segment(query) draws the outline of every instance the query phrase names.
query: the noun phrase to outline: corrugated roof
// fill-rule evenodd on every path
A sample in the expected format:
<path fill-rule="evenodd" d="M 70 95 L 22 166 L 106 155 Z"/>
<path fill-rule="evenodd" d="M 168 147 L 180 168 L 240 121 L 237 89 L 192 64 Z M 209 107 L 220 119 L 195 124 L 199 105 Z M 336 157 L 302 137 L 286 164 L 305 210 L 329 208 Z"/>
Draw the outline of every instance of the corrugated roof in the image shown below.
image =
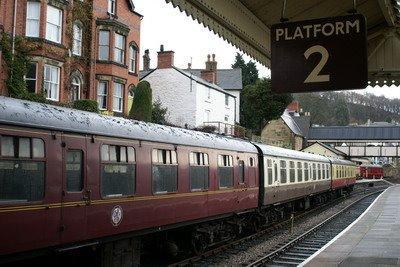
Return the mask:
<path fill-rule="evenodd" d="M 56 106 L 21 100 L 0 96 L 0 124 L 8 124 L 26 127 L 30 127 L 58 131 L 88 134 L 157 142 L 180 145 L 214 148 L 219 149 L 257 153 L 257 149 L 250 143 L 244 140 L 196 131 L 179 128 L 160 125 L 116 117 L 108 116 Z"/>
<path fill-rule="evenodd" d="M 217 69 L 217 85 L 224 89 L 225 90 L 243 90 L 242 72 L 241 68 L 235 68 L 233 69 Z M 189 72 L 198 77 L 201 77 L 201 73 L 202 69 L 185 69 L 185 71 Z"/>
<path fill-rule="evenodd" d="M 311 140 L 400 140 L 400 126 L 371 127 L 367 126 L 327 126 L 325 127 L 311 127 L 309 133 L 308 139 Z"/>

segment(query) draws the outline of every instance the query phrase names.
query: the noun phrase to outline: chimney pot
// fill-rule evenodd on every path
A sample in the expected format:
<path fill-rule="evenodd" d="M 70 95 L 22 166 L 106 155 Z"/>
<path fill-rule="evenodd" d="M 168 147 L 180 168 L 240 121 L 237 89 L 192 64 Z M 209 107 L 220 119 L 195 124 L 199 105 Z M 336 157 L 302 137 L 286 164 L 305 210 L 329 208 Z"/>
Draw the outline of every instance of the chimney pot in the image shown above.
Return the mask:
<path fill-rule="evenodd" d="M 212 61 L 215 61 L 215 54 L 212 54 Z"/>
<path fill-rule="evenodd" d="M 160 52 L 163 52 L 164 50 L 164 45 L 162 43 L 160 46 Z"/>
<path fill-rule="evenodd" d="M 149 49 L 147 49 L 146 48 L 145 53 L 143 56 L 143 70 L 147 71 L 150 70 L 150 62 Z"/>
<path fill-rule="evenodd" d="M 210 54 L 208 54 L 207 57 L 207 61 L 210 61 Z"/>
<path fill-rule="evenodd" d="M 191 69 L 191 65 L 193 64 L 189 63 L 188 64 L 188 69 Z"/>

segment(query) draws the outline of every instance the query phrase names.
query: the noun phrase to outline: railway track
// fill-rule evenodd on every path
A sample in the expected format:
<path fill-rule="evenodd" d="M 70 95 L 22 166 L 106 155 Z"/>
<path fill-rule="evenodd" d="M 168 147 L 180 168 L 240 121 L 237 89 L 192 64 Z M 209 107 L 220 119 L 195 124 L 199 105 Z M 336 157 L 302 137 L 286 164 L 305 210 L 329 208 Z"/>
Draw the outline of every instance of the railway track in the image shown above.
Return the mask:
<path fill-rule="evenodd" d="M 298 266 L 330 241 L 353 222 L 365 211 L 381 192 L 381 191 L 371 193 L 347 206 L 347 207 L 311 229 L 303 234 L 297 237 L 288 243 L 263 257 L 247 265 L 247 267 L 270 266 Z"/>
<path fill-rule="evenodd" d="M 266 238 L 271 237 L 278 232 L 283 232 L 288 231 L 292 222 L 292 218 L 287 220 L 274 224 L 265 229 L 251 235 L 238 239 L 232 241 L 228 243 L 211 249 L 203 253 L 168 265 L 169 266 L 189 266 L 194 264 L 205 265 L 209 265 L 219 261 L 218 259 L 228 258 L 230 254 L 234 254 L 238 250 L 245 251 L 247 246 L 251 247 L 251 242 L 260 238 Z M 301 222 L 304 218 L 309 217 L 322 212 L 344 201 L 349 198 L 349 196 L 344 196 L 328 203 L 319 206 L 311 210 L 299 213 L 294 216 L 294 221 Z M 294 245 L 296 240 L 300 241 L 301 240 L 296 238 L 288 243 L 286 242 L 277 248 L 275 246 L 274 250 L 263 254 L 264 255 L 268 255 L 248 263 L 245 265 L 254 266 L 261 266 L 265 263 L 269 262 L 269 259 L 276 257 L 287 248 L 290 247 L 289 243 Z M 369 191 L 370 192 L 363 198 L 380 193 L 385 189 L 381 188 L 370 188 L 372 189 L 359 188 L 352 193 L 350 197 L 354 197 L 365 194 Z M 332 239 L 336 234 L 331 237 L 328 241 L 329 236 L 326 236 L 325 240 L 328 240 L 321 247 Z M 299 252 L 297 256 L 303 256 L 302 259 L 307 254 Z M 359 199 L 347 207 L 348 208 L 356 203 L 360 201 Z M 316 251 L 310 246 L 309 252 L 314 251 L 311 255 Z M 317 244 L 323 244 L 322 239 L 321 242 L 314 242 Z M 240 246 L 239 250 L 234 247 Z M 358 215 L 352 220 L 354 221 L 359 215 Z"/>

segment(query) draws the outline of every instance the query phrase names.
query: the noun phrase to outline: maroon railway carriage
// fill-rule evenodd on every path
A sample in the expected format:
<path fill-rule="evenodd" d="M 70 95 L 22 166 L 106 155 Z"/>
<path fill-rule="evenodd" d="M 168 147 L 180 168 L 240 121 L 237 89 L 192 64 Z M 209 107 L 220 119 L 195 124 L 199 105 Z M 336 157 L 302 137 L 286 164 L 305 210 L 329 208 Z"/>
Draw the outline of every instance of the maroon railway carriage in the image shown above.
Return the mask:
<path fill-rule="evenodd" d="M 375 164 L 370 164 L 368 165 L 360 165 L 359 167 L 360 177 L 366 179 L 382 179 L 384 176 L 383 166 Z"/>
<path fill-rule="evenodd" d="M 66 250 L 109 241 L 109 237 L 121 238 L 135 234 L 155 232 L 241 213 L 257 208 L 258 202 L 258 156 L 256 147 L 248 142 L 205 133 L 139 122 L 47 105 L 0 97 L 0 256 L 46 248 Z"/>

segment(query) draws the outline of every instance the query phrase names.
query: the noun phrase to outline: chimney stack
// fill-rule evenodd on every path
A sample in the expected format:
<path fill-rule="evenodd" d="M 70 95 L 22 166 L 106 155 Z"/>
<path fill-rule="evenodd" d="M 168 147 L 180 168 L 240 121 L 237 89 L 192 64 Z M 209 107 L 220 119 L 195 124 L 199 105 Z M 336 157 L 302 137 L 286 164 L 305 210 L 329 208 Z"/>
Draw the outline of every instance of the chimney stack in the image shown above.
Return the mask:
<path fill-rule="evenodd" d="M 162 45 L 160 45 L 160 50 L 158 53 L 158 57 L 157 68 L 160 69 L 171 68 L 174 64 L 174 51 L 164 51 L 164 46 Z"/>
<path fill-rule="evenodd" d="M 206 69 L 201 71 L 201 78 L 202 78 L 207 81 L 215 84 L 217 83 L 217 62 L 215 59 L 215 54 L 212 54 L 212 60 L 210 54 L 208 54 L 207 57 L 206 65 Z"/>
<path fill-rule="evenodd" d="M 146 48 L 145 53 L 143 56 L 143 70 L 145 71 L 149 71 L 150 69 L 150 62 L 149 49 L 147 49 Z"/>

